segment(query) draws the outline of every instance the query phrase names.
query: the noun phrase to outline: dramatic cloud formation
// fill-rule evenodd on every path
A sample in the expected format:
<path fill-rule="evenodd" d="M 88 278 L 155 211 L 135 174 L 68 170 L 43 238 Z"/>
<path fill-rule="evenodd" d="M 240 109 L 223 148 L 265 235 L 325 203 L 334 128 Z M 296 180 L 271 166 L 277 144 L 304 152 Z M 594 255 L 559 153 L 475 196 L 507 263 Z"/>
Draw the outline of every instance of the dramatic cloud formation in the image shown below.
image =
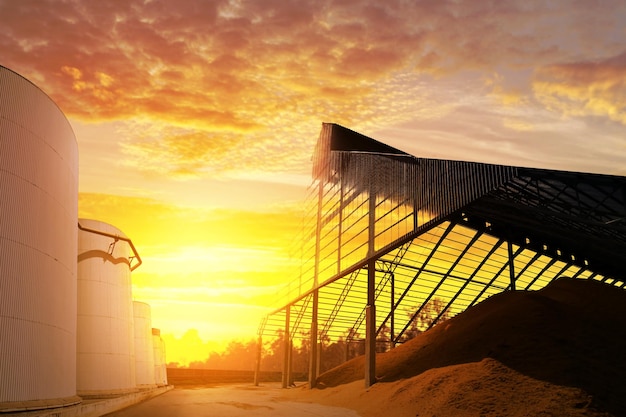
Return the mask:
<path fill-rule="evenodd" d="M 449 88 L 448 79 L 462 85 L 468 74 L 479 73 L 500 79 L 492 92 L 502 94 L 508 105 L 519 104 L 524 96 L 538 95 L 535 104 L 569 115 L 593 115 L 624 123 L 620 110 L 624 86 L 619 81 L 619 66 L 611 60 L 624 53 L 626 6 L 618 0 L 590 4 L 586 2 L 452 1 L 318 1 L 138 0 L 105 2 L 25 0 L 18 2 L 4 0 L 0 2 L 2 64 L 11 67 L 43 87 L 70 117 L 90 122 L 127 121 L 130 126 L 121 141 L 128 163 L 140 169 L 185 177 L 256 167 L 296 170 L 308 158 L 321 121 L 333 121 L 372 131 L 414 119 L 420 107 L 430 107 L 435 114 L 441 111 L 434 91 Z M 519 76 L 526 69 L 528 83 L 533 72 L 533 90 L 507 89 L 512 77 Z M 474 89 L 471 94 L 485 94 L 485 89 Z"/>
<path fill-rule="evenodd" d="M 626 3 L 622 0 L 415 0 L 108 0 L 0 0 L 0 63 L 26 77 L 52 97 L 72 123 L 80 148 L 80 215 L 113 223 L 134 240 L 146 261 L 133 277 L 137 296 L 152 304 L 157 320 L 180 336 L 192 327 L 205 339 L 212 326 L 228 325 L 207 317 L 242 314 L 231 327 L 257 325 L 256 317 L 286 277 L 286 249 L 300 228 L 296 205 L 310 179 L 310 159 L 323 122 L 335 122 L 420 156 L 626 175 L 626 43 Z"/>
<path fill-rule="evenodd" d="M 626 125 L 626 52 L 602 61 L 580 62 L 548 66 L 538 71 L 533 85 L 535 94 L 540 101 L 548 107 L 569 115 L 577 116 L 586 115 L 605 117 L 609 119 Z"/>

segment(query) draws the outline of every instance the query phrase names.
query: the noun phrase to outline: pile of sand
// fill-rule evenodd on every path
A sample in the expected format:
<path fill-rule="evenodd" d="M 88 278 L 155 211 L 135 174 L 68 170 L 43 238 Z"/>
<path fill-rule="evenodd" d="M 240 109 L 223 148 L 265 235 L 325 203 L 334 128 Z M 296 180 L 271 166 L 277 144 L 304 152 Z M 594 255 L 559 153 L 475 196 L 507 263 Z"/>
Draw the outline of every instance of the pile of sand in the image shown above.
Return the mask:
<path fill-rule="evenodd" d="M 590 416 L 626 415 L 626 291 L 595 281 L 562 278 L 537 292 L 507 292 L 495 296 L 391 351 L 377 356 L 377 384 L 365 391 L 363 379 L 363 357 L 356 358 L 320 376 L 317 389 L 308 393 L 314 400 L 355 409 L 365 416 L 387 415 L 392 416 Z"/>

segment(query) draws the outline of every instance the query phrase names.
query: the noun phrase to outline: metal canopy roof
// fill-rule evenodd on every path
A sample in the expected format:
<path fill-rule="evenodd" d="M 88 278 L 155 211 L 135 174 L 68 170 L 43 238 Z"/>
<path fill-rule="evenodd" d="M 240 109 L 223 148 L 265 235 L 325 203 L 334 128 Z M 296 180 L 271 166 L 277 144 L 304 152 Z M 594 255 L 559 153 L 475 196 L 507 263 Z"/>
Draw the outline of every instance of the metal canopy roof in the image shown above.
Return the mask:
<path fill-rule="evenodd" d="M 574 264 L 591 269 L 600 274 L 617 278 L 624 276 L 624 263 L 626 256 L 626 178 L 613 176 L 547 170 L 518 168 L 516 176 L 502 186 L 471 203 L 462 210 L 474 221 L 491 223 L 490 234 L 510 240 L 517 244 L 524 243 L 540 251 L 544 245 L 551 250 L 552 256 L 572 260 Z"/>
<path fill-rule="evenodd" d="M 367 304 L 376 304 L 375 322 L 376 336 L 390 346 L 405 340 L 410 332 L 424 330 L 501 291 L 516 289 L 536 290 L 561 276 L 600 280 L 623 288 L 626 284 L 623 264 L 626 257 L 626 177 L 446 160 L 419 158 L 335 124 L 323 124 L 313 159 L 313 181 L 307 201 L 301 248 L 301 266 L 296 278 L 287 286 L 276 309 L 265 318 L 259 328 L 259 336 L 274 335 L 279 328 L 292 338 L 313 336 L 320 344 L 340 338 L 349 341 L 364 339 Z M 368 269 L 376 271 L 368 279 Z"/>
<path fill-rule="evenodd" d="M 609 276 L 620 277 L 624 276 L 626 255 L 626 177 L 586 173 L 482 164 L 464 162 L 426 159 L 411 156 L 403 159 L 403 163 L 419 166 L 429 163 L 434 164 L 433 168 L 449 178 L 440 178 L 451 182 L 436 184 L 428 192 L 460 198 L 462 188 L 471 187 L 471 180 L 477 166 L 482 166 L 487 171 L 508 171 L 512 173 L 508 180 L 463 206 L 442 213 L 441 217 L 454 216 L 459 209 L 467 219 L 469 227 L 477 222 L 490 224 L 489 231 L 491 235 L 544 250 L 551 250 L 555 257 L 569 258 L 582 267 L 589 267 L 598 273 Z M 332 124 L 330 152 L 345 151 L 371 153 L 377 153 L 384 157 L 409 156 L 408 154 L 336 124 Z M 481 179 L 488 183 L 493 180 L 488 175 Z M 424 180 L 418 187 L 425 187 Z"/>

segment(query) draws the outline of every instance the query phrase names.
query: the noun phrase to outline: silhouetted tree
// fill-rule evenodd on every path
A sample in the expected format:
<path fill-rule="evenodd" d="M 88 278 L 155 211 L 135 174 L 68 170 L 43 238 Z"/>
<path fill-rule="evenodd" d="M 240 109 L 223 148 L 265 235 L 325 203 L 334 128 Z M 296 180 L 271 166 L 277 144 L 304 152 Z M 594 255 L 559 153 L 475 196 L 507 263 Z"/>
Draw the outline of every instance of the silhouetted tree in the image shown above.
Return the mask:
<path fill-rule="evenodd" d="M 284 355 L 284 332 L 282 329 L 278 329 L 276 333 L 276 337 L 264 343 L 261 367 L 263 370 L 270 371 L 282 371 Z"/>
<path fill-rule="evenodd" d="M 308 375 L 309 367 L 310 344 L 309 331 L 303 331 L 300 335 L 301 337 L 294 344 L 292 355 L 292 371 L 295 373 Z"/>
<path fill-rule="evenodd" d="M 383 353 L 389 350 L 391 345 L 390 328 L 384 324 L 376 339 L 376 353 Z"/>
<path fill-rule="evenodd" d="M 346 353 L 346 344 L 343 338 L 339 336 L 339 339 L 335 342 L 329 343 L 322 352 L 321 360 L 321 366 L 320 368 L 321 372 L 325 372 L 335 367 L 341 365 L 345 361 Z"/>
<path fill-rule="evenodd" d="M 353 328 L 349 328 L 347 331 L 345 341 L 346 339 L 346 352 L 345 359 L 348 360 L 361 355 L 365 354 L 365 340 L 361 338 L 357 330 Z"/>
<path fill-rule="evenodd" d="M 247 341 L 231 341 L 223 352 L 208 352 L 206 360 L 191 362 L 188 367 L 199 369 L 251 370 L 255 368 L 258 346 L 254 338 Z M 327 334 L 320 334 L 321 347 L 320 360 L 320 371 L 324 372 L 337 366 L 350 359 L 365 354 L 365 341 L 357 330 L 349 327 L 344 336 L 335 341 L 331 340 Z M 402 342 L 413 338 L 433 325 L 440 323 L 450 318 L 450 313 L 446 309 L 446 304 L 442 299 L 433 298 L 416 314 L 418 307 L 408 310 L 407 314 L 411 319 L 415 314 L 402 338 Z M 283 371 L 285 345 L 284 340 L 285 335 L 283 329 L 278 329 L 275 338 L 263 341 L 261 369 L 265 371 Z M 292 371 L 297 374 L 304 375 L 308 374 L 310 358 L 310 340 L 308 331 L 303 331 L 295 340 L 292 350 Z M 391 346 L 390 327 L 383 326 L 376 339 L 376 353 L 386 352 Z M 181 367 L 176 363 L 169 363 L 167 367 Z"/>
<path fill-rule="evenodd" d="M 404 333 L 402 339 L 404 341 L 409 340 L 415 337 L 419 334 L 433 326 L 442 322 L 450 318 L 450 312 L 446 309 L 446 305 L 445 301 L 437 297 L 435 297 L 428 301 L 421 309 L 417 306 L 407 311 L 407 315 L 411 320 L 407 329 Z M 419 309 L 419 314 L 415 314 Z"/>

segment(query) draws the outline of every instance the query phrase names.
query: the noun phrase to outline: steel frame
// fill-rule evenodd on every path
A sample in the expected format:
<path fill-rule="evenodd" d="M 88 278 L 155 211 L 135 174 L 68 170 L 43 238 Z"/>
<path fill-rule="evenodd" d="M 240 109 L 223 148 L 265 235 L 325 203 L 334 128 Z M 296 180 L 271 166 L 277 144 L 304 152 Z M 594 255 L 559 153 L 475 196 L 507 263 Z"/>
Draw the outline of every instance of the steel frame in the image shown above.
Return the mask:
<path fill-rule="evenodd" d="M 403 342 L 410 326 L 436 299 L 440 308 L 432 319 L 417 330 L 423 331 L 499 292 L 510 290 L 537 290 L 561 276 L 599 280 L 623 288 L 626 284 L 622 266 L 626 252 L 626 177 L 417 158 L 335 124 L 323 124 L 314 157 L 313 176 L 302 233 L 301 268 L 295 280 L 285 288 L 284 298 L 277 309 L 267 315 L 259 326 L 259 337 L 274 336 L 279 328 L 288 336 L 290 351 L 294 337 L 311 338 L 309 384 L 314 388 L 320 368 L 318 360 L 325 339 L 364 343 L 366 357 L 365 386 L 375 383 L 375 359 L 376 339 L 388 330 L 389 348 Z M 289 360 L 285 359 L 285 373 L 290 374 Z"/>

